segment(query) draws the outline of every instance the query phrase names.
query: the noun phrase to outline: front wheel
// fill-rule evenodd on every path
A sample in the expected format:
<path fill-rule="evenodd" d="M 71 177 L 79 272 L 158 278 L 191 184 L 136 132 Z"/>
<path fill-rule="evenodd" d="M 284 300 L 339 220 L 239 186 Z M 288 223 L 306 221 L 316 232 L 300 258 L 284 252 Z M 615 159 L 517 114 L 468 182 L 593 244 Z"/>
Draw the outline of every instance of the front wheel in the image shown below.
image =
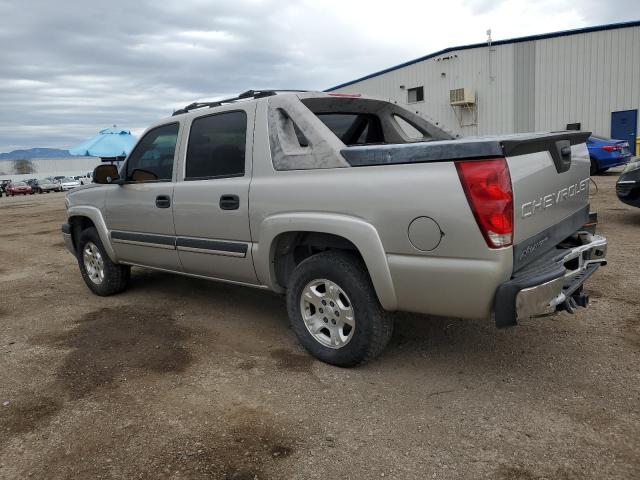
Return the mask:
<path fill-rule="evenodd" d="M 77 258 L 82 276 L 87 286 L 91 291 L 100 296 L 107 296 L 115 294 L 125 290 L 128 285 L 130 278 L 130 267 L 117 264 L 112 262 L 105 250 L 96 229 L 93 226 L 84 230 L 80 233 L 77 245 Z"/>
<path fill-rule="evenodd" d="M 310 257 L 299 264 L 292 273 L 287 290 L 287 300 L 288 314 L 292 327 L 299 340 L 306 350 L 321 361 L 343 367 L 350 367 L 372 360 L 381 353 L 391 338 L 393 323 L 381 306 L 365 266 L 359 258 L 344 252 L 327 251 Z"/>

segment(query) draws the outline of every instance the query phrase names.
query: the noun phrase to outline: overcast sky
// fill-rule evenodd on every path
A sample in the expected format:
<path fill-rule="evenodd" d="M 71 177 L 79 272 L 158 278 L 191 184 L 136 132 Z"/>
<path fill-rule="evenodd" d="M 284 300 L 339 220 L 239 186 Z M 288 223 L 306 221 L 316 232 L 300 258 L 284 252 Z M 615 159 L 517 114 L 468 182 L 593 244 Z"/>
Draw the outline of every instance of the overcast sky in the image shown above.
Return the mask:
<path fill-rule="evenodd" d="M 254 88 L 295 88 L 320 90 L 446 47 L 486 41 L 486 29 L 491 28 L 495 40 L 640 18 L 640 0 L 416 0 L 368 1 L 346 0 L 265 1 L 255 0 L 182 0 L 178 1 L 114 0 L 105 1 L 81 0 L 0 0 L 0 153 L 18 148 L 45 147 L 69 148 L 113 123 L 139 133 L 151 122 L 192 101 L 210 99 Z"/>

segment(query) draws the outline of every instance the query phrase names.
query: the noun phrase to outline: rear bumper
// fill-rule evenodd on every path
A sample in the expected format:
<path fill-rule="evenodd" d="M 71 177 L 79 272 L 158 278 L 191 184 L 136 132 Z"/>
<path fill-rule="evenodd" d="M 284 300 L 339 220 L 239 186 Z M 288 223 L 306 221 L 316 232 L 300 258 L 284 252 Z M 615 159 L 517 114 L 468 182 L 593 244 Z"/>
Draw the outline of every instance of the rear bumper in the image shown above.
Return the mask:
<path fill-rule="evenodd" d="M 510 280 L 500 285 L 497 291 L 495 301 L 495 316 L 496 326 L 500 328 L 516 325 L 518 320 L 552 313 L 564 309 L 572 312 L 576 306 L 586 306 L 589 298 L 582 294 L 582 285 L 601 265 L 605 265 L 607 244 L 606 238 L 584 232 L 578 236 L 582 244 L 570 248 L 558 249 L 519 272 Z"/>
<path fill-rule="evenodd" d="M 603 158 L 596 158 L 599 168 L 611 168 L 627 164 L 632 157 L 632 155 L 630 154 L 620 156 Z"/>

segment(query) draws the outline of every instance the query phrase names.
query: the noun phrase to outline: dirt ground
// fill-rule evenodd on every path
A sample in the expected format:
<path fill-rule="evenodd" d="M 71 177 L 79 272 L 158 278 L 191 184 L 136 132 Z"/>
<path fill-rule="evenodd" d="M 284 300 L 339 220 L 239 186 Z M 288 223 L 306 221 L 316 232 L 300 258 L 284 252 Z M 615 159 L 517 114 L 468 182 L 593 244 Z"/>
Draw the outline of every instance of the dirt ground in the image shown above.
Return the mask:
<path fill-rule="evenodd" d="M 575 315 L 561 314 L 551 319 L 530 320 L 513 329 L 497 331 L 490 321 L 469 321 L 398 314 L 393 341 L 380 359 L 359 369 L 340 369 L 315 361 L 300 348 L 287 324 L 284 298 L 263 291 L 134 269 L 131 289 L 108 299 L 92 295 L 83 283 L 74 258 L 64 249 L 59 226 L 66 220 L 62 193 L 0 199 L 0 478 L 5 479 L 339 479 L 621 479 L 640 478 L 640 210 L 621 204 L 614 195 L 615 173 L 595 177 L 600 191 L 592 196 L 592 207 L 600 213 L 600 231 L 609 238 L 608 263 L 587 283 L 593 304 Z"/>

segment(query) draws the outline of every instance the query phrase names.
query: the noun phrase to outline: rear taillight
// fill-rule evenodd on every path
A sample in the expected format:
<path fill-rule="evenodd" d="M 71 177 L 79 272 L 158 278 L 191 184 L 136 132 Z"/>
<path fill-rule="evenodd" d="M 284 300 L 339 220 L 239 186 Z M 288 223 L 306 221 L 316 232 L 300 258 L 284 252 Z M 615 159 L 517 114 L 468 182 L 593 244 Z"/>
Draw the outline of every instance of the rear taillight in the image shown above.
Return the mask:
<path fill-rule="evenodd" d="M 460 161 L 455 162 L 459 177 L 468 201 L 480 229 L 487 243 L 490 248 L 499 248 L 511 245 L 513 240 L 513 198 L 511 181 L 508 167 L 505 158 L 493 158 L 495 159 Z"/>
<path fill-rule="evenodd" d="M 601 147 L 601 149 L 602 149 L 609 152 L 618 151 L 622 150 L 622 148 L 621 146 L 613 145 L 606 145 Z"/>

